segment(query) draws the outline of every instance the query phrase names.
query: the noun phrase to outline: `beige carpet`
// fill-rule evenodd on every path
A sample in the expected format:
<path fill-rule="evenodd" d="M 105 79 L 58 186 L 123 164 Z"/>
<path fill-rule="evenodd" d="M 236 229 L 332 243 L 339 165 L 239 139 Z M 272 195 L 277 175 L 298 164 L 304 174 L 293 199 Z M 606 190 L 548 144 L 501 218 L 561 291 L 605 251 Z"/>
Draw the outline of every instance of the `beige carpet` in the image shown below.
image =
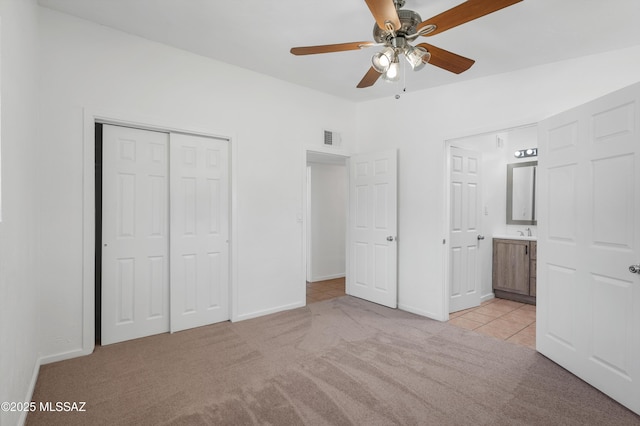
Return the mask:
<path fill-rule="evenodd" d="M 640 425 L 639 417 L 531 349 L 509 343 L 449 325 L 346 296 L 341 298 L 312 304 L 304 308 L 237 323 L 223 323 L 169 335 L 165 334 L 95 349 L 92 355 L 41 367 L 33 401 L 86 401 L 86 412 L 74 413 L 35 412 L 27 417 L 29 425 L 333 425 Z"/>

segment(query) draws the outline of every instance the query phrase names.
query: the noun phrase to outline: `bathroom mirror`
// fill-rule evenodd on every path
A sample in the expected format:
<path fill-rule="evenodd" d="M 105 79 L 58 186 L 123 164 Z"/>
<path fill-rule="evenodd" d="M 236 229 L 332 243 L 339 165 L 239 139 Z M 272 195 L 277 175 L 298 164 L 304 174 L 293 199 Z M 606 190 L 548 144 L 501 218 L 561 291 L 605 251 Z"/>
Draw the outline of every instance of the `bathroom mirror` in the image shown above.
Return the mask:
<path fill-rule="evenodd" d="M 536 206 L 536 195 L 537 161 L 526 162 L 507 164 L 507 200 L 506 223 L 520 225 L 537 225 Z"/>

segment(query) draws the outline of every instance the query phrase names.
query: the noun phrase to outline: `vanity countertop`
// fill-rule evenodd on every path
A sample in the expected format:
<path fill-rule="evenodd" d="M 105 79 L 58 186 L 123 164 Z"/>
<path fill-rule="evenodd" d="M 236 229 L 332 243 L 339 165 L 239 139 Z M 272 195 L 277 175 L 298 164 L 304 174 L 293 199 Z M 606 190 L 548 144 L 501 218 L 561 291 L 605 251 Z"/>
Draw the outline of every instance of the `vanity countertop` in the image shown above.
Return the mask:
<path fill-rule="evenodd" d="M 537 241 L 537 237 L 535 236 L 525 236 L 517 235 L 509 234 L 511 235 L 503 234 L 497 234 L 499 235 L 494 235 L 493 238 L 502 239 L 520 240 L 527 241 Z"/>

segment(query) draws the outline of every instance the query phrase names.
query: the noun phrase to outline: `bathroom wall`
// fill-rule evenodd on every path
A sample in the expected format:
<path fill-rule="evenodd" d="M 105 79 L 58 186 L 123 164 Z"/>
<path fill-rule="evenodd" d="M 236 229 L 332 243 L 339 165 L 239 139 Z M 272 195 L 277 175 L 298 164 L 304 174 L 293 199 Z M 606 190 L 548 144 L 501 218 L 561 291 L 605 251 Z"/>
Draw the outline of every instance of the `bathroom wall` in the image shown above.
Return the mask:
<path fill-rule="evenodd" d="M 521 158 L 517 158 L 513 155 L 515 151 L 538 146 L 537 137 L 537 126 L 515 129 L 507 133 L 507 148 L 505 151 L 505 164 L 518 163 L 532 161 L 536 161 L 538 157 Z M 505 215 L 504 230 L 500 232 L 499 227 L 494 230 L 498 233 L 503 233 L 509 235 L 519 235 L 518 231 L 522 231 L 526 236 L 527 232 L 527 228 L 531 229 L 532 235 L 537 235 L 537 227 L 534 225 L 506 225 L 506 198 L 505 200 Z M 506 182 L 506 164 L 503 168 L 505 184 Z"/>

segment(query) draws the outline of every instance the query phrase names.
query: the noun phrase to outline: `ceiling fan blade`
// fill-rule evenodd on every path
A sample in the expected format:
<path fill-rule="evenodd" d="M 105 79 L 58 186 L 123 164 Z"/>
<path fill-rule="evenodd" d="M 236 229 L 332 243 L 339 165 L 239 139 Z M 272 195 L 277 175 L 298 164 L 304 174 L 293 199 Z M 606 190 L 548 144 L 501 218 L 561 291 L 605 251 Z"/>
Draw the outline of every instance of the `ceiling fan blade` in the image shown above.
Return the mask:
<path fill-rule="evenodd" d="M 475 62 L 474 60 L 467 58 L 443 49 L 431 45 L 426 43 L 420 43 L 415 47 L 421 47 L 426 49 L 431 55 L 428 63 L 454 73 L 459 74 L 469 69 Z"/>
<path fill-rule="evenodd" d="M 362 88 L 369 87 L 375 84 L 375 83 L 381 75 L 382 74 L 375 70 L 375 68 L 371 67 L 357 86 L 357 88 Z"/>
<path fill-rule="evenodd" d="M 365 0 L 378 26 L 383 30 L 387 30 L 387 22 L 390 22 L 394 30 L 400 29 L 401 25 L 395 5 L 393 0 Z"/>
<path fill-rule="evenodd" d="M 422 28 L 428 25 L 436 25 L 435 30 L 424 35 L 430 36 L 444 31 L 494 12 L 522 1 L 523 0 L 467 0 L 467 1 L 427 20 L 417 25 L 416 30 L 418 31 Z"/>
<path fill-rule="evenodd" d="M 316 54 L 337 52 L 344 51 L 355 50 L 376 45 L 376 42 L 364 41 L 362 42 L 355 42 L 315 46 L 297 47 L 292 48 L 290 52 L 295 55 L 301 55 Z"/>

